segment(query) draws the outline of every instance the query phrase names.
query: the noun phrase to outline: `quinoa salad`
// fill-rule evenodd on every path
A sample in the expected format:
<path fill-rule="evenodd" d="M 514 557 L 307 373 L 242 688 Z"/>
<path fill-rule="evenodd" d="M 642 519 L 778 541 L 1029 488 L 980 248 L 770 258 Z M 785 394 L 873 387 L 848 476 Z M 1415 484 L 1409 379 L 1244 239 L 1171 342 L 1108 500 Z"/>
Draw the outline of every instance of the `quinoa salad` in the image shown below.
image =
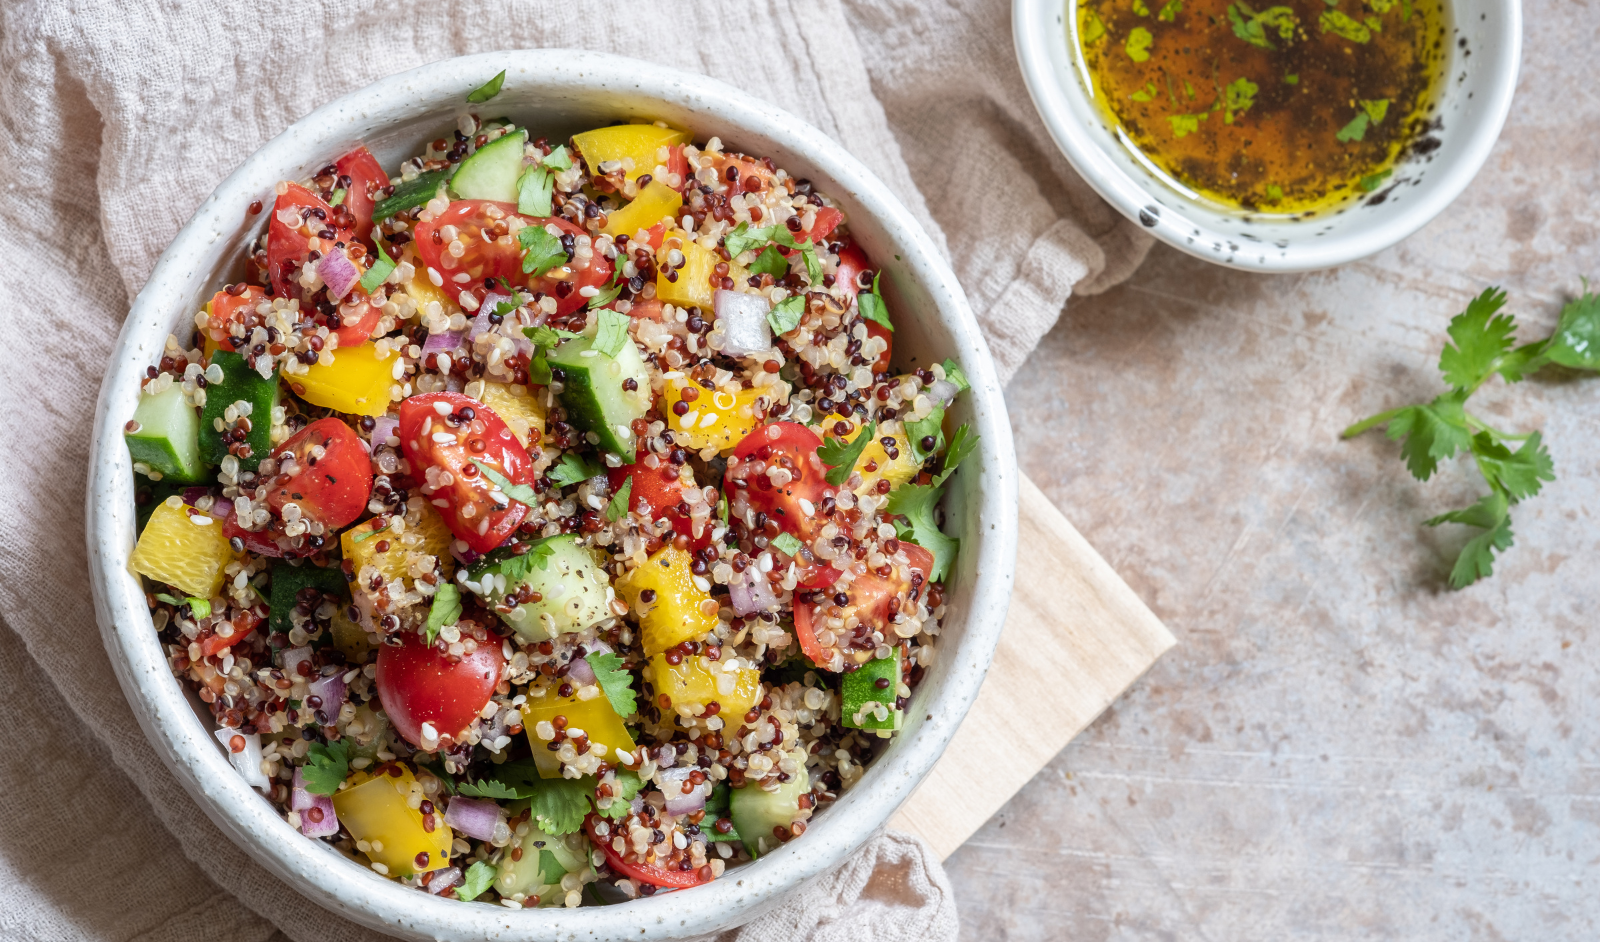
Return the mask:
<path fill-rule="evenodd" d="M 379 874 L 433 895 L 518 908 L 610 903 L 703 884 L 804 835 L 809 821 L 854 784 L 901 723 L 935 652 L 957 541 L 941 532 L 941 496 L 976 437 L 945 414 L 969 384 L 954 360 L 896 370 L 893 321 L 876 267 L 829 196 L 770 161 L 660 123 L 621 123 L 561 138 L 495 116 L 502 74 L 470 96 L 454 129 L 391 169 L 361 145 L 240 211 L 267 216 L 264 234 L 246 247 L 242 280 L 221 288 L 168 340 L 124 433 L 135 473 L 139 536 L 131 557 L 173 672 L 210 710 L 231 765 L 295 828 Z"/>

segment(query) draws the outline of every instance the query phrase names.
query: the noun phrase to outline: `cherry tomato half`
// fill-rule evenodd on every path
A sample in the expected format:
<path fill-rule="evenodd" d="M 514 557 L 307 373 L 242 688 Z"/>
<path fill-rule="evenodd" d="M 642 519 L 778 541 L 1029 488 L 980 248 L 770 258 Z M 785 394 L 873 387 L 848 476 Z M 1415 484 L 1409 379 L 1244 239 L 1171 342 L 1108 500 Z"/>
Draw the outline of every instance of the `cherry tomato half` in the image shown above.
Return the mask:
<path fill-rule="evenodd" d="M 293 453 L 297 471 L 285 481 L 281 472 L 271 482 L 266 501 L 275 514 L 281 515 L 285 505 L 292 502 L 298 507 L 302 516 L 320 521 L 330 531 L 341 529 L 359 517 L 366 508 L 373 482 L 370 458 L 360 438 L 342 419 L 330 417 L 313 422 L 274 449 L 273 454 L 282 467 L 283 456 Z M 318 448 L 323 449 L 320 458 L 313 453 Z"/>
<path fill-rule="evenodd" d="M 604 821 L 599 815 L 591 814 L 586 817 L 584 827 L 592 843 L 603 852 L 608 867 L 616 873 L 657 887 L 674 888 L 686 888 L 700 885 L 710 881 L 709 867 L 694 868 L 687 870 L 670 870 L 652 865 L 631 863 L 614 850 L 609 840 L 603 840 L 597 833 L 598 825 Z M 608 827 L 614 826 L 606 821 Z"/>
<path fill-rule="evenodd" d="M 499 640 L 491 636 L 487 643 L 478 644 L 473 652 L 457 659 L 451 656 L 441 641 L 430 647 L 416 632 L 403 632 L 400 645 L 381 644 L 376 665 L 376 685 L 384 711 L 399 734 L 409 742 L 424 749 L 421 726 L 429 722 L 438 736 L 456 736 L 472 722 L 493 694 L 506 664 Z"/>
<path fill-rule="evenodd" d="M 231 338 L 230 325 L 236 322 L 243 322 L 258 303 L 266 298 L 265 289 L 250 284 L 238 295 L 230 294 L 227 290 L 217 292 L 210 301 L 207 326 L 203 333 L 221 349 L 231 352 L 235 349 Z"/>
<path fill-rule="evenodd" d="M 824 479 L 824 472 L 811 459 L 823 442 L 811 429 L 794 422 L 774 422 L 754 430 L 738 444 L 729 460 L 725 477 L 725 489 L 731 500 L 741 493 L 755 509 L 766 514 L 781 529 L 809 543 L 824 522 L 817 510 L 823 499 L 833 493 Z M 769 466 L 777 464 L 789 472 L 791 480 L 781 487 L 773 487 L 767 473 L 750 474 L 743 468 L 752 459 L 760 459 Z M 812 505 L 810 511 L 801 505 L 802 500 Z"/>
<path fill-rule="evenodd" d="M 399 412 L 399 434 L 403 451 L 421 485 L 420 490 L 437 507 L 452 532 L 478 553 L 488 553 L 500 545 L 514 532 L 529 508 L 510 498 L 482 474 L 472 461 L 479 461 L 514 484 L 530 484 L 533 479 L 531 457 L 504 423 L 488 406 L 457 393 L 441 392 L 414 396 L 402 402 Z M 428 474 L 428 468 L 438 468 L 439 475 Z M 440 483 L 448 473 L 449 483 Z"/>
<path fill-rule="evenodd" d="M 315 194 L 296 183 L 289 183 L 284 193 L 278 196 L 274 205 L 268 233 L 268 274 L 277 296 L 294 299 L 302 299 L 302 292 L 296 277 L 299 268 L 306 263 L 310 250 L 309 243 L 310 233 L 333 231 L 335 241 L 351 242 L 353 235 L 352 230 L 335 226 L 336 210 Z M 286 211 L 291 211 L 301 216 L 301 224 L 292 226 L 279 217 Z"/>
<path fill-rule="evenodd" d="M 842 619 L 854 614 L 860 623 L 872 630 L 885 631 L 888 625 L 891 599 L 906 600 L 913 591 L 921 592 L 926 585 L 933 563 L 932 555 L 919 545 L 902 541 L 901 545 L 909 564 L 909 572 L 898 567 L 888 579 L 869 571 L 857 577 L 847 590 L 848 602 L 842 609 Z M 804 654 L 817 665 L 827 665 L 832 659 L 830 651 L 824 649 L 817 639 L 813 623 L 817 605 L 797 601 L 794 606 L 795 633 Z"/>
<path fill-rule="evenodd" d="M 336 161 L 335 165 L 338 175 L 350 177 L 343 204 L 355 219 L 354 234 L 357 239 L 367 239 L 373 226 L 372 211 L 375 204 L 382 196 L 381 190 L 390 184 L 389 178 L 376 159 L 364 145 L 359 145 Z"/>
<path fill-rule="evenodd" d="M 854 241 L 848 241 L 840 252 L 835 284 L 845 285 L 853 297 L 857 294 L 864 280 L 870 285 L 872 270 L 864 252 Z M 866 326 L 869 336 L 883 339 L 888 346 L 872 365 L 872 371 L 880 373 L 889 371 L 893 344 L 893 332 L 874 321 L 868 321 Z M 870 277 L 865 279 L 861 277 L 864 272 Z"/>
<path fill-rule="evenodd" d="M 818 243 L 824 242 L 837 226 L 843 222 L 843 212 L 833 207 L 822 207 L 815 212 L 812 228 L 806 233 L 813 242 Z"/>
<path fill-rule="evenodd" d="M 629 511 L 641 514 L 646 506 L 651 520 L 667 519 L 675 533 L 689 537 L 689 549 L 702 549 L 710 545 L 714 521 L 707 519 L 698 538 L 693 535 L 692 521 L 685 508 L 679 509 L 684 502 L 683 487 L 678 477 L 678 467 L 664 462 L 661 467 L 653 469 L 641 463 L 624 467 L 609 469 L 607 473 L 608 481 L 613 493 L 631 478 L 632 482 L 629 498 Z"/>
<path fill-rule="evenodd" d="M 589 237 L 583 229 L 560 217 L 534 217 L 517 214 L 515 204 L 480 200 L 453 201 L 445 212 L 430 221 L 417 223 L 414 235 L 422 262 L 441 276 L 443 289 L 459 302 L 462 295 L 471 294 L 480 305 L 485 295 L 484 280 L 493 277 L 556 298 L 558 315 L 572 313 L 588 303 L 581 290 L 586 287 L 602 288 L 612 279 L 613 263 L 601 255 L 593 254 L 584 262 L 559 266 L 537 279 L 521 271 L 524 252 L 518 237 L 509 233 L 507 222 L 514 216 L 527 224 L 554 225 L 573 240 Z M 462 243 L 465 251 L 458 257 L 450 254 L 443 230 L 453 226 L 456 240 Z M 464 281 L 455 280 L 461 274 L 468 276 Z"/>

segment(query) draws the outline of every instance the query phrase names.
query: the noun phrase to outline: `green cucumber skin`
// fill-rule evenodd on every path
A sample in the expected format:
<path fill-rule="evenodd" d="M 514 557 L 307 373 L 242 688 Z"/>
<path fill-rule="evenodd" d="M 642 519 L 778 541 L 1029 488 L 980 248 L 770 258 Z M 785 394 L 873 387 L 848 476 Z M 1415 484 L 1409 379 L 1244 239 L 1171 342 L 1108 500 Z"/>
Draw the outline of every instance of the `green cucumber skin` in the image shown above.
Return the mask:
<path fill-rule="evenodd" d="M 523 171 L 523 149 L 527 139 L 527 132 L 521 129 L 512 131 L 481 147 L 462 162 L 450 182 L 451 189 L 462 199 L 476 199 L 516 203 L 518 198 L 518 182 Z"/>
<path fill-rule="evenodd" d="M 200 483 L 208 477 L 199 444 L 200 419 L 192 406 L 186 400 L 181 386 L 175 383 L 157 396 L 143 396 L 132 418 L 139 426 L 139 431 L 124 435 L 132 460 L 144 463 L 173 483 Z"/>
<path fill-rule="evenodd" d="M 522 584 L 541 594 L 542 600 L 523 604 L 500 616 L 526 644 L 548 640 L 552 634 L 541 615 L 549 614 L 555 626 L 555 634 L 581 631 L 609 617 L 609 580 L 589 550 L 578 545 L 576 535 L 562 535 L 546 542 L 552 551 L 543 570 L 535 564 L 521 583 L 507 585 L 508 594 Z M 575 598 L 581 601 L 576 616 L 567 610 Z M 496 604 L 504 598 L 503 594 L 493 591 L 488 598 Z"/>
<path fill-rule="evenodd" d="M 746 850 L 754 857 L 760 857 L 759 839 L 766 837 L 770 845 L 777 846 L 774 830 L 778 825 L 788 829 L 799 813 L 799 798 L 810 791 L 809 775 L 803 771 L 798 776 L 781 785 L 773 792 L 766 792 L 756 784 L 733 789 L 729 801 L 729 816 L 735 828 L 743 837 Z"/>
<path fill-rule="evenodd" d="M 635 345 L 630 338 L 614 359 L 601 354 L 591 357 L 582 356 L 593 346 L 593 336 L 583 336 L 563 342 L 546 360 L 551 368 L 562 372 L 563 389 L 560 396 L 571 423 L 581 431 L 596 433 L 599 449 L 616 454 L 627 464 L 633 464 L 637 439 L 631 429 L 632 422 L 646 414 L 651 406 L 649 375 Z M 633 378 L 639 388 L 631 394 L 622 388 L 623 381 Z M 627 430 L 626 437 L 618 433 L 618 426 Z M 614 363 L 619 369 L 614 373 L 610 370 Z"/>
<path fill-rule="evenodd" d="M 217 350 L 210 361 L 222 369 L 224 376 L 222 381 L 210 384 L 207 389 L 206 405 L 200 418 L 199 443 L 202 458 L 210 465 L 217 467 L 229 453 L 220 433 L 215 429 L 214 420 L 222 418 L 228 406 L 237 401 L 243 400 L 252 403 L 251 428 L 246 440 L 252 451 L 250 458 L 239 458 L 240 468 L 253 471 L 271 451 L 271 418 L 273 409 L 279 401 L 279 375 L 276 370 L 269 379 L 264 379 L 254 370 L 248 367 L 243 357 L 233 352 Z"/>
<path fill-rule="evenodd" d="M 450 179 L 452 170 L 444 169 L 421 174 L 412 180 L 395 184 L 395 192 L 374 205 L 373 220 L 380 221 L 423 205 L 430 201 Z"/>
<path fill-rule="evenodd" d="M 875 730 L 900 730 L 904 711 L 894 709 L 894 702 L 897 698 L 897 689 L 902 677 L 901 649 L 895 648 L 891 656 L 870 661 L 854 672 L 844 675 L 841 684 L 841 722 L 845 727 Z M 882 702 L 890 708 L 889 719 L 864 718 L 860 724 L 855 723 L 855 716 L 868 701 Z M 879 678 L 888 678 L 891 686 L 880 690 L 875 683 Z"/>
<path fill-rule="evenodd" d="M 295 607 L 297 594 L 303 589 L 309 587 L 317 588 L 325 594 L 345 599 L 349 598 L 349 587 L 341 570 L 316 566 L 309 563 L 297 566 L 279 560 L 272 567 L 268 621 L 270 633 L 288 632 L 291 627 L 290 611 Z"/>

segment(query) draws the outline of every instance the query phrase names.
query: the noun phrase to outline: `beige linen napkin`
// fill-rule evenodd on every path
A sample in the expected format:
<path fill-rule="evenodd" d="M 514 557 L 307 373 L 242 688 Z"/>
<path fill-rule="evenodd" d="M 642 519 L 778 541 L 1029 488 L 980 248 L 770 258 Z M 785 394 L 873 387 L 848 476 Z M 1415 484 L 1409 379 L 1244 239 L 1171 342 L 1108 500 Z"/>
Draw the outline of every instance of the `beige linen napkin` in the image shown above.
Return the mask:
<path fill-rule="evenodd" d="M 11 892 L 0 912 L 0 937 L 22 940 L 369 940 L 378 935 L 321 910 L 254 864 L 204 817 L 147 744 L 104 658 L 89 601 L 82 504 L 97 384 L 128 306 L 172 236 L 211 189 L 257 147 L 303 114 L 336 97 L 424 61 L 499 48 L 562 46 L 618 52 L 716 76 L 803 116 L 873 168 L 939 237 L 941 223 L 958 270 L 1008 377 L 1055 318 L 1070 291 L 1103 287 L 1135 266 L 1147 247 L 1065 171 L 1020 90 L 1001 0 L 971 8 L 841 6 L 840 0 L 736 5 L 527 3 L 323 3 L 295 0 L 224 7 L 204 0 L 129 0 L 101 4 L 0 0 L 0 259 L 0 341 L 5 348 L 0 467 L 0 665 L 9 732 L 0 750 L 6 808 L 0 815 L 0 878 Z M 957 924 L 951 890 L 935 857 L 916 838 L 886 833 L 783 907 L 729 937 L 756 939 L 954 940 Z M 942 68 L 923 62 L 931 49 L 948 58 Z"/>

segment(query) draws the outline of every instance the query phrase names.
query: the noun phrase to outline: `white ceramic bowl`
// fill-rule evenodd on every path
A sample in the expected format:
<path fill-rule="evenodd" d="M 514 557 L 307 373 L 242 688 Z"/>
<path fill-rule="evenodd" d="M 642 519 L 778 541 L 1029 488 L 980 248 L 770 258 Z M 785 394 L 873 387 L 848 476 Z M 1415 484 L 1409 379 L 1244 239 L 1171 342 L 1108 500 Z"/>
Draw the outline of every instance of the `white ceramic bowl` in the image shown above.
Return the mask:
<path fill-rule="evenodd" d="M 412 939 L 661 939 L 706 932 L 749 920 L 803 882 L 837 864 L 885 822 L 933 766 L 979 689 L 1008 608 L 1016 546 L 1017 471 L 1002 393 L 982 337 L 955 278 L 917 222 L 877 178 L 823 134 L 791 115 L 714 80 L 620 57 L 544 49 L 485 54 L 426 65 L 340 99 L 306 116 L 263 147 L 215 190 L 168 248 L 132 307 L 101 389 L 88 498 L 90 571 L 103 640 L 123 688 L 149 739 L 208 816 L 261 864 L 320 904 L 359 923 Z M 269 201 L 278 180 L 301 178 L 362 140 L 390 167 L 454 126 L 469 92 L 501 69 L 508 69 L 504 90 L 487 110 L 539 130 L 566 135 L 619 119 L 648 117 L 691 129 L 700 140 L 719 135 L 730 147 L 771 158 L 840 201 L 856 239 L 886 271 L 885 287 L 897 316 L 896 356 L 898 368 L 957 357 L 974 384 L 954 409 L 954 421 L 971 423 L 981 437 L 978 450 L 953 480 L 947 527 L 963 540 L 950 590 L 942 653 L 913 699 L 904 728 L 855 788 L 814 820 L 804 837 L 706 886 L 607 907 L 525 910 L 448 901 L 392 883 L 294 830 L 236 774 L 168 668 L 128 558 L 136 539 L 132 471 L 120 431 L 137 404 L 140 373 L 158 359 L 167 333 L 183 327 L 207 296 L 242 273 L 242 245 L 260 232 L 270 214 L 248 217 L 245 209 L 254 198 Z"/>
<path fill-rule="evenodd" d="M 1424 155 L 1404 157 L 1385 186 L 1336 210 L 1324 210 L 1308 219 L 1230 209 L 1187 193 L 1157 175 L 1103 118 L 1092 100 L 1088 78 L 1078 64 L 1068 16 L 1069 0 L 1013 0 L 1013 37 L 1021 69 L 1036 108 L 1054 140 L 1080 175 L 1110 204 L 1172 246 L 1206 260 L 1242 269 L 1284 272 L 1329 268 L 1370 255 L 1400 241 L 1430 221 L 1461 193 L 1485 161 L 1504 123 L 1516 84 L 1521 48 L 1521 0 L 1445 0 L 1452 22 L 1447 24 L 1444 72 L 1436 115 L 1443 126 L 1431 133 L 1439 147 Z"/>

